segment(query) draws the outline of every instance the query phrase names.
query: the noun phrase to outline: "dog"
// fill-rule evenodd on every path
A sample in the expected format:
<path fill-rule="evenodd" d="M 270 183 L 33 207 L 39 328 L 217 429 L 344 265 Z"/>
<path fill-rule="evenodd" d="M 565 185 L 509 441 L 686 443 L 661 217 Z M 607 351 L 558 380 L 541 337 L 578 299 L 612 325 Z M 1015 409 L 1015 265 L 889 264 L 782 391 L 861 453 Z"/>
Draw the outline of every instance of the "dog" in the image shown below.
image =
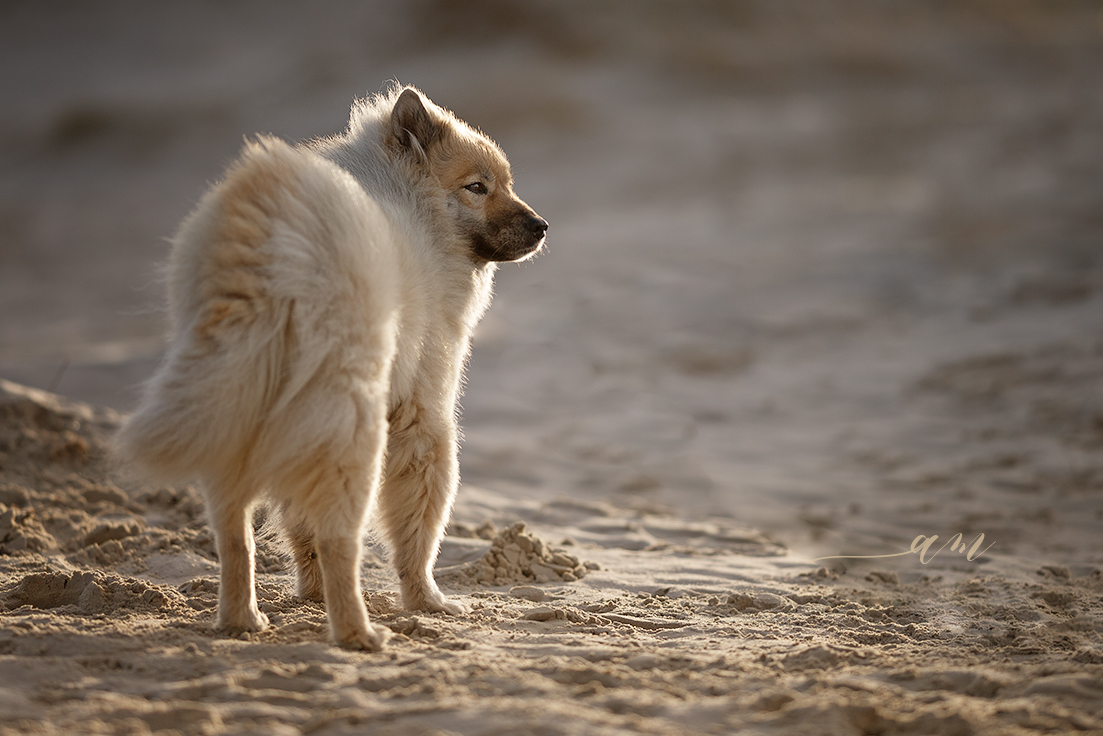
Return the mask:
<path fill-rule="evenodd" d="M 221 182 L 208 190 L 174 236 L 168 267 L 170 341 L 165 359 L 115 440 L 118 456 L 152 482 L 198 481 L 221 563 L 217 628 L 230 634 L 264 630 L 269 623 L 255 596 L 253 510 L 262 502 L 273 510 L 295 566 L 298 596 L 324 602 L 334 643 L 375 652 L 383 647 L 391 631 L 369 621 L 359 581 L 362 539 L 370 516 L 378 522 L 390 550 L 406 608 L 457 614 L 468 609 L 442 595 L 431 574 L 458 485 L 457 400 L 473 330 L 488 306 L 497 263 L 528 259 L 545 244 L 548 223 L 514 193 L 510 165 L 498 145 L 408 85 L 356 102 L 346 132 L 294 146 L 271 136 L 248 142 Z"/>

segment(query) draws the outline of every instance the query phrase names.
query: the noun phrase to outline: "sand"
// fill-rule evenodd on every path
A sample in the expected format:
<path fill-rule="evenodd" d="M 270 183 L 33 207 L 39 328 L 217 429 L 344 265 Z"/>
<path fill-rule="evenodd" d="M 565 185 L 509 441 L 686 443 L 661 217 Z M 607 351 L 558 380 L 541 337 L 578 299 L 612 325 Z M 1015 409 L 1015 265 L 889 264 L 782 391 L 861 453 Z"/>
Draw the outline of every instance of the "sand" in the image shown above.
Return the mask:
<path fill-rule="evenodd" d="M 1103 731 L 1103 570 L 1093 565 L 1041 565 L 1028 576 L 993 572 L 985 557 L 931 546 L 928 558 L 812 562 L 749 528 L 597 502 L 524 503 L 477 488 L 463 489 L 471 508 L 494 507 L 498 519 L 524 519 L 497 531 L 494 521 L 453 523 L 436 576 L 446 591 L 472 606 L 472 614 L 456 617 L 402 611 L 389 570 L 371 553 L 364 570 L 370 614 L 397 634 L 383 654 L 353 653 L 329 646 L 324 608 L 297 596 L 277 552 L 263 542 L 258 557 L 258 597 L 273 626 L 262 633 L 225 638 L 212 629 L 218 587 L 217 561 L 195 489 L 125 489 L 112 481 L 104 450 L 118 415 L 4 381 L 0 393 L 0 734 L 134 733 L 383 733 L 668 733 L 951 734 Z M 472 513 L 462 499 L 457 517 Z"/>
<path fill-rule="evenodd" d="M 0 94 L 0 406 L 0 734 L 234 734 L 990 734 L 1103 733 L 1103 110 L 1103 29 L 1097 2 L 879 2 L 659 3 L 325 3 L 306 13 L 283 4 L 3 6 L 0 22 Z M 477 333 L 464 398 L 460 493 L 436 572 L 440 585 L 474 609 L 456 618 L 401 610 L 383 548 L 370 544 L 362 573 L 371 614 L 396 634 L 382 654 L 351 653 L 328 645 L 324 609 L 296 597 L 279 551 L 262 542 L 257 561 L 260 605 L 274 625 L 263 633 L 228 639 L 212 630 L 219 566 L 196 489 L 141 487 L 108 461 L 107 442 L 163 351 L 158 268 L 171 230 L 248 134 L 260 130 L 295 139 L 340 129 L 350 100 L 393 77 L 413 83 L 498 139 L 513 161 L 519 194 L 551 222 L 548 251 L 531 263 L 501 269 L 495 302 Z"/>

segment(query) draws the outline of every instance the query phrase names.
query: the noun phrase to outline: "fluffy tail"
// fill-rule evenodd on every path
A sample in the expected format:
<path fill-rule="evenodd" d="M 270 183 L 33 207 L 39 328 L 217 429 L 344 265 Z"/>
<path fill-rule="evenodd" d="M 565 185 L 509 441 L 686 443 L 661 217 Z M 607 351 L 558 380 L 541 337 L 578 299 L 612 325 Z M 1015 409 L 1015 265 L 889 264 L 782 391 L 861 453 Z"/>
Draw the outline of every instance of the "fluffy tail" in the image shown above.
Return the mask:
<path fill-rule="evenodd" d="M 318 238 L 300 222 L 287 223 L 288 213 L 310 212 L 302 181 L 315 161 L 275 138 L 249 144 L 223 182 L 209 192 L 176 233 L 170 264 L 170 310 L 173 321 L 172 347 L 163 365 L 147 386 L 142 402 L 116 436 L 116 455 L 149 480 L 170 483 L 221 473 L 230 467 L 245 467 L 249 445 L 255 440 L 263 416 L 279 391 L 294 337 L 292 318 L 295 300 L 273 284 L 280 232 L 293 231 L 302 239 Z"/>
<path fill-rule="evenodd" d="M 393 347 L 394 259 L 386 217 L 349 174 L 327 160 L 272 138 L 250 144 L 223 182 L 206 195 L 175 237 L 170 268 L 170 306 L 174 334 L 168 358 L 148 386 L 140 406 L 117 435 L 117 455 L 151 480 L 168 483 L 192 479 L 231 480 L 252 471 L 259 480 L 289 452 L 306 452 L 356 424 L 346 397 L 335 393 L 343 384 L 371 382 L 385 375 Z M 336 388 L 301 398 L 319 383 Z"/>
<path fill-rule="evenodd" d="M 117 459 L 148 481 L 169 484 L 202 478 L 226 477 L 249 466 L 249 450 L 256 437 L 264 415 L 278 393 L 288 348 L 286 330 L 270 329 L 255 335 L 243 334 L 244 340 L 231 351 L 223 353 L 204 353 L 200 347 L 188 342 L 176 347 L 147 386 L 142 402 L 116 435 L 114 448 Z M 285 304 L 275 320 L 290 327 L 291 304 Z"/>

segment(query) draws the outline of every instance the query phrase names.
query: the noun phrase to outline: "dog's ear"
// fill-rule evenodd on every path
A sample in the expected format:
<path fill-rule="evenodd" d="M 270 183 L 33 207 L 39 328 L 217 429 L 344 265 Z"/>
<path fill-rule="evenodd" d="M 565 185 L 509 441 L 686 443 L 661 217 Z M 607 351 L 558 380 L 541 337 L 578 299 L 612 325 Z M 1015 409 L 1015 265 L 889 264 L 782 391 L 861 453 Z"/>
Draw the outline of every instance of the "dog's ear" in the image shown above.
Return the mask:
<path fill-rule="evenodd" d="M 420 94 L 412 88 L 406 88 L 397 99 L 391 114 L 388 136 L 388 144 L 394 149 L 410 153 L 423 161 L 426 157 L 426 152 L 441 135 L 443 127 L 426 108 Z"/>

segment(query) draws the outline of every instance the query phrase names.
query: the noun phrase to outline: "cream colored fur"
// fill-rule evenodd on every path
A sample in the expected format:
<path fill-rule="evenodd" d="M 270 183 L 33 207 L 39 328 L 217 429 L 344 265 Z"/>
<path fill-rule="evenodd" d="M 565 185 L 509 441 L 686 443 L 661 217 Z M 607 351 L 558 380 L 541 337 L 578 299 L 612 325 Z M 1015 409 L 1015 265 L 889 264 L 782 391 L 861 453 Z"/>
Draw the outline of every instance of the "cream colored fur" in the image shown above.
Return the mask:
<path fill-rule="evenodd" d="M 408 87 L 357 104 L 346 134 L 296 147 L 270 137 L 248 144 L 225 178 L 205 195 L 175 236 L 170 264 L 170 347 L 165 361 L 117 438 L 119 454 L 157 482 L 199 481 L 222 561 L 218 628 L 231 632 L 262 630 L 268 623 L 255 598 L 252 511 L 262 501 L 277 509 L 297 570 L 299 595 L 325 601 L 335 643 L 375 651 L 384 645 L 390 630 L 369 622 L 359 583 L 362 534 L 374 504 L 409 608 L 458 613 L 465 607 L 442 596 L 431 573 L 458 483 L 456 403 L 472 330 L 489 303 L 495 261 L 525 258 L 541 246 L 547 224 L 513 194 L 508 163 L 496 145 Z"/>

